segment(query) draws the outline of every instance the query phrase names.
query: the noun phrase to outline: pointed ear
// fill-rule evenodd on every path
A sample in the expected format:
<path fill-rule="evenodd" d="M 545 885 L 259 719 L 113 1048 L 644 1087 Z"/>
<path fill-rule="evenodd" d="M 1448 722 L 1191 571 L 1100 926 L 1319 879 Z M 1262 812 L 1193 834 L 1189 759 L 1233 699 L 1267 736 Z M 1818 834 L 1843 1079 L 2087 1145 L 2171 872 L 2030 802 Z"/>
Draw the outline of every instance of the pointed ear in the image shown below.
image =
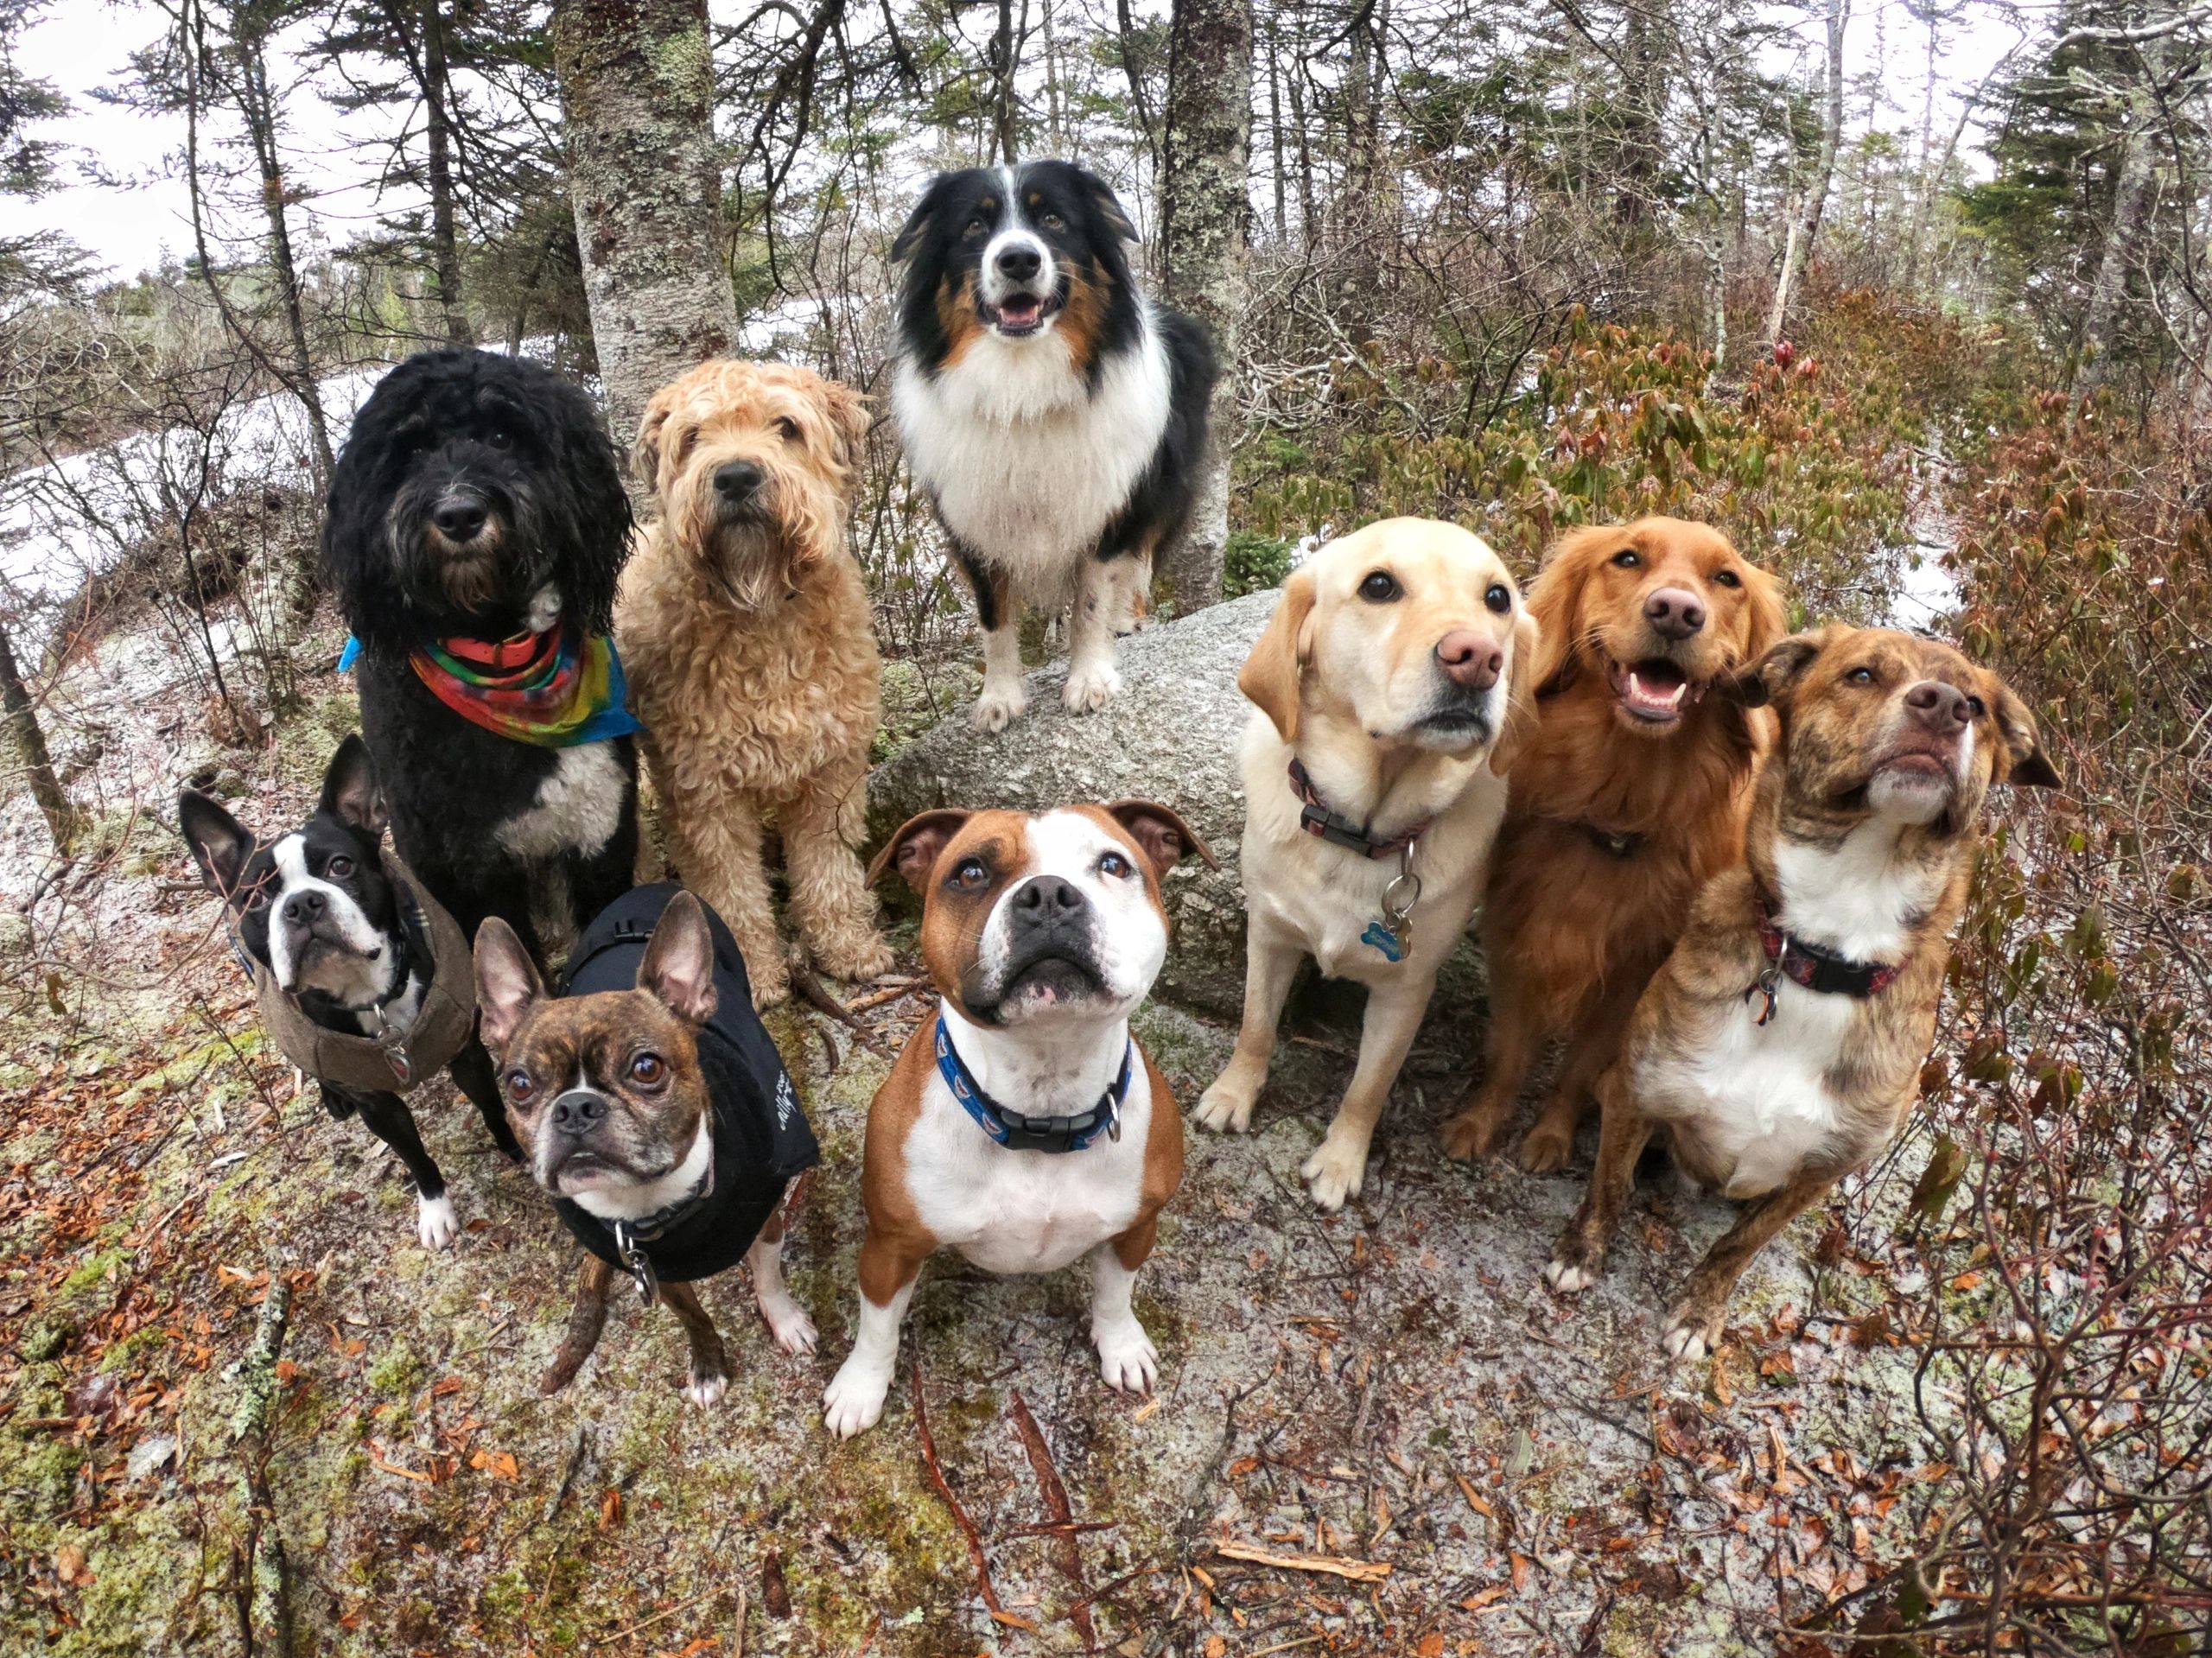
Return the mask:
<path fill-rule="evenodd" d="M 916 893 L 925 892 L 938 854 L 973 814 L 960 809 L 939 809 L 918 814 L 899 827 L 875 855 L 867 872 L 867 882 L 873 886 L 887 867 L 894 865 L 901 876 Z"/>
<path fill-rule="evenodd" d="M 850 468 L 858 465 L 866 435 L 873 422 L 865 397 L 849 385 L 837 381 L 824 381 L 822 399 L 830 416 L 835 439 L 836 457 L 841 466 Z"/>
<path fill-rule="evenodd" d="M 632 463 L 636 476 L 649 485 L 657 479 L 661 441 L 665 428 L 677 406 L 673 383 L 657 391 L 647 404 L 632 448 Z"/>
<path fill-rule="evenodd" d="M 1827 629 L 1788 637 L 1764 652 L 1735 681 L 1735 689 L 1745 707 L 1773 706 L 1785 709 L 1796 684 L 1828 641 Z"/>
<path fill-rule="evenodd" d="M 203 882 L 212 893 L 228 902 L 236 892 L 245 867 L 255 850 L 255 838 L 217 801 L 188 787 L 181 792 L 179 803 L 179 829 L 200 869 Z"/>
<path fill-rule="evenodd" d="M 1586 526 L 1567 531 L 1554 543 L 1528 595 L 1529 610 L 1537 618 L 1541 639 L 1531 676 L 1534 696 L 1546 697 L 1571 685 L 1579 667 L 1575 647 L 1586 630 L 1581 615 L 1584 594 L 1591 577 L 1624 532 L 1615 526 Z"/>
<path fill-rule="evenodd" d="M 1163 875 L 1188 854 L 1194 852 L 1211 868 L 1219 868 L 1217 861 L 1205 842 L 1173 810 L 1156 803 L 1140 799 L 1125 799 L 1108 804 L 1104 808 L 1136 841 L 1158 874 Z"/>
<path fill-rule="evenodd" d="M 334 815 L 373 842 L 380 839 L 389 822 L 386 804 L 379 785 L 372 756 L 359 734 L 350 734 L 334 755 L 322 784 L 319 810 Z"/>
<path fill-rule="evenodd" d="M 695 894 L 681 890 L 673 896 L 657 923 L 639 968 L 638 986 L 681 1018 L 694 1025 L 702 1024 L 715 1013 L 719 999 L 714 979 L 714 945 L 703 905 Z"/>
<path fill-rule="evenodd" d="M 1541 646 L 1542 630 L 1533 613 L 1525 609 L 1516 623 L 1509 676 L 1509 701 L 1504 727 L 1492 746 L 1489 766 L 1495 776 L 1508 776 L 1516 760 L 1535 738 L 1541 722 L 1541 712 L 1535 695 L 1535 669 Z"/>
<path fill-rule="evenodd" d="M 2005 734 L 2008 751 L 2012 758 L 2007 780 L 2015 786 L 2059 788 L 2063 785 L 2060 776 L 2040 746 L 2036 722 L 2025 702 L 2009 686 L 1999 685 L 1994 702 L 1999 727 Z"/>
<path fill-rule="evenodd" d="M 529 954 L 510 925 L 497 917 L 487 917 L 479 926 L 473 950 L 481 1041 L 496 1058 L 501 1058 L 533 1007 L 544 996 L 543 984 Z"/>
<path fill-rule="evenodd" d="M 1316 578 L 1311 569 L 1301 569 L 1290 575 L 1272 617 L 1240 670 L 1237 680 L 1239 691 L 1269 717 L 1286 743 L 1294 743 L 1299 727 L 1303 670 L 1311 643 L 1307 629 L 1316 602 Z"/>

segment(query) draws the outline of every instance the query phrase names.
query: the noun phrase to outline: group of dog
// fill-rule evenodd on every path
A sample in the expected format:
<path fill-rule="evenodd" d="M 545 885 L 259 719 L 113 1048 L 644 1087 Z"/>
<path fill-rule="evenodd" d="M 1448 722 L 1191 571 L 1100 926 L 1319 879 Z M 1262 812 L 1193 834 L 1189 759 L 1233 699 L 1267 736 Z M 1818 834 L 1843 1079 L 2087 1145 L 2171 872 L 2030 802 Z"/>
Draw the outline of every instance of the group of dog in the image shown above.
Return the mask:
<path fill-rule="evenodd" d="M 270 1039 L 407 1166 L 425 1247 L 449 1244 L 459 1221 L 403 1096 L 443 1067 L 587 1251 L 569 1328 L 540 1387 L 563 1388 L 590 1354 L 620 1278 L 676 1311 L 690 1340 L 687 1396 L 708 1405 L 727 1389 L 728 1356 L 694 1286 L 747 1260 L 762 1315 L 787 1352 L 811 1350 L 816 1331 L 781 1280 L 782 1197 L 819 1151 L 758 1007 L 786 995 L 793 962 L 862 981 L 891 968 L 869 889 L 893 867 L 921 898 L 920 954 L 938 999 L 870 1106 L 855 1345 L 823 1396 L 826 1425 L 849 1436 L 878 1420 L 922 1264 L 948 1247 L 995 1273 L 1050 1271 L 1091 1257 L 1093 1340 L 1111 1386 L 1149 1391 L 1159 1366 L 1131 1296 L 1183 1167 L 1181 1112 L 1128 1027 L 1168 949 L 1164 878 L 1205 846 L 1173 809 L 1150 801 L 920 814 L 860 866 L 880 662 L 845 518 L 869 417 L 857 393 L 798 367 L 715 359 L 677 378 L 648 403 L 632 456 L 656 511 L 634 527 L 614 453 L 584 391 L 547 369 L 496 353 L 435 351 L 400 364 L 361 408 L 331 480 L 323 562 L 347 623 L 365 732 L 340 746 L 307 823 L 265 843 L 212 798 L 186 789 L 179 823 L 253 976 Z M 1492 1017 L 1483 1086 L 1445 1131 L 1454 1157 L 1488 1150 L 1548 1038 L 1567 1038 L 1565 1062 L 1522 1154 L 1532 1168 L 1560 1167 L 1589 1098 L 1604 1111 L 1597 1176 L 1546 1277 L 1561 1293 L 1592 1280 L 1646 1140 L 1751 1207 L 1700 1267 L 1668 1328 L 1672 1351 L 1709 1348 L 1736 1273 L 1764 1241 L 1896 1132 L 1926 1050 L 1987 785 L 2056 782 L 2020 699 L 1948 647 L 1885 631 L 1829 628 L 1787 638 L 1774 582 L 1705 526 L 1656 518 L 1566 536 L 1528 595 L 1478 537 L 1440 522 L 1389 519 L 1329 543 L 1293 574 L 1238 682 L 1255 708 L 1243 742 L 1249 978 L 1236 1053 L 1195 1109 L 1209 1128 L 1247 1128 L 1300 958 L 1370 989 L 1357 1070 L 1305 1179 L 1325 1210 L 1359 1192 L 1373 1131 L 1446 960 L 1480 904 Z M 1020 607 L 1068 613 L 1068 709 L 1090 712 L 1116 694 L 1116 639 L 1141 618 L 1153 556 L 1183 534 L 1203 459 L 1216 365 L 1203 328 L 1145 300 L 1128 263 L 1131 223 L 1103 181 L 1058 161 L 940 175 L 893 244 L 904 270 L 892 403 L 906 458 L 973 592 L 985 639 L 976 725 L 1000 732 L 1021 714 Z M 680 886 L 639 881 L 639 751 L 643 748 Z M 779 937 L 766 855 L 768 823 L 780 839 L 794 942 Z"/>

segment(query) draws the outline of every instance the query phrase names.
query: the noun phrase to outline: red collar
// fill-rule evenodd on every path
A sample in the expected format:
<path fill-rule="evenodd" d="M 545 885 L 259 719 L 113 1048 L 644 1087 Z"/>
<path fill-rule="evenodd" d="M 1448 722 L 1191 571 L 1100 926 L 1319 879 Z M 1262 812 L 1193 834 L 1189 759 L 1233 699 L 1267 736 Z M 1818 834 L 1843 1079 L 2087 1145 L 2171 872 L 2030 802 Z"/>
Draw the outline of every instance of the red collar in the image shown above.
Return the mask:
<path fill-rule="evenodd" d="M 1423 819 L 1395 836 L 1377 840 L 1363 827 L 1332 810 L 1322 801 L 1302 763 L 1294 757 L 1288 765 L 1289 781 L 1303 806 L 1299 824 L 1307 833 L 1375 860 L 1395 856 L 1410 848 L 1427 829 L 1433 819 Z"/>
<path fill-rule="evenodd" d="M 1859 962 L 1789 935 L 1777 924 L 1764 892 L 1754 889 L 1755 914 L 1767 967 L 1745 992 L 1746 1000 L 1763 994 L 1765 1000 L 1754 1022 L 1763 1026 L 1772 1018 L 1777 1007 L 1776 991 L 1780 975 L 1819 994 L 1842 994 L 1863 1000 L 1878 994 L 1898 978 L 1910 960 L 1886 964 Z"/>

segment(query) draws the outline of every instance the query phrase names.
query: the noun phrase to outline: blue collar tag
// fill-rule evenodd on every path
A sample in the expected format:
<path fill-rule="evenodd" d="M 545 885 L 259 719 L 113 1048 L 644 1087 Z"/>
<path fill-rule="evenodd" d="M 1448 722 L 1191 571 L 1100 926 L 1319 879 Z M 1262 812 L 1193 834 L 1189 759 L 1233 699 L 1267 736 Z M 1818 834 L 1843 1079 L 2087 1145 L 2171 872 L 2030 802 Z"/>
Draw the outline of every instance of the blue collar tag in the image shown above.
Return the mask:
<path fill-rule="evenodd" d="M 1090 1111 L 1077 1116 L 1031 1117 L 1005 1109 L 982 1090 L 952 1045 L 945 1018 L 940 1012 L 933 1032 L 935 1056 L 939 1074 L 956 1100 L 995 1142 L 1009 1149 L 1063 1153 L 1084 1150 L 1102 1132 L 1117 1143 L 1121 1137 L 1121 1112 L 1131 1079 L 1133 1042 L 1126 1042 L 1117 1077 Z"/>

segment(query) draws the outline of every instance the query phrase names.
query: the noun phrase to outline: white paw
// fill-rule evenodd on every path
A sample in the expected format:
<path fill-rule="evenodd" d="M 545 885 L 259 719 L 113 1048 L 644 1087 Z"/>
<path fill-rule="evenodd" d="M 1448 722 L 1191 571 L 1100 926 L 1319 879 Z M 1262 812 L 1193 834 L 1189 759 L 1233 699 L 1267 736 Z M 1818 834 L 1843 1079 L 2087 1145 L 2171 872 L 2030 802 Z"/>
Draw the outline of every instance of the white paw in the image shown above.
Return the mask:
<path fill-rule="evenodd" d="M 1094 1322 L 1092 1337 L 1100 1356 L 1102 1374 L 1108 1385 L 1119 1392 L 1150 1394 L 1158 1375 L 1158 1355 L 1152 1342 L 1138 1321 L 1132 1315 L 1103 1326 Z"/>
<path fill-rule="evenodd" d="M 1069 713 L 1080 715 L 1093 712 L 1105 706 L 1121 689 L 1121 677 L 1112 662 L 1096 662 L 1071 668 L 1063 695 L 1064 706 Z"/>
<path fill-rule="evenodd" d="M 1590 1286 L 1595 1280 L 1595 1274 L 1583 1267 L 1571 1265 L 1563 1261 L 1555 1259 L 1548 1264 L 1542 1274 L 1544 1282 L 1553 1290 L 1563 1294 L 1575 1294 Z"/>
<path fill-rule="evenodd" d="M 442 1194 L 434 1198 L 418 1198 L 417 1226 L 419 1241 L 423 1248 L 435 1250 L 447 1248 L 458 1236 L 461 1226 L 450 1198 Z"/>
<path fill-rule="evenodd" d="M 1236 1092 L 1217 1081 L 1203 1093 L 1193 1112 L 1193 1119 L 1202 1127 L 1217 1132 L 1244 1133 L 1249 1128 L 1255 1101 L 1250 1096 L 1239 1097 Z"/>
<path fill-rule="evenodd" d="M 825 1389 L 823 1395 L 824 1425 L 836 1438 L 849 1439 L 874 1426 L 880 1416 L 890 1376 L 862 1369 L 849 1357 Z"/>
<path fill-rule="evenodd" d="M 1696 1361 L 1707 1357 L 1711 1350 L 1702 1330 L 1691 1323 L 1678 1320 L 1670 1322 L 1662 1336 L 1662 1346 L 1669 1356 L 1678 1360 Z"/>
<path fill-rule="evenodd" d="M 759 1298 L 760 1308 L 779 1347 L 786 1353 L 796 1356 L 814 1352 L 818 1335 L 810 1319 L 795 1300 L 787 1295 Z"/>
<path fill-rule="evenodd" d="M 683 1389 L 683 1395 L 692 1405 L 702 1408 L 711 1407 L 721 1401 L 728 1391 L 728 1382 L 727 1376 L 717 1375 L 704 1378 L 693 1376 Z"/>
<path fill-rule="evenodd" d="M 1010 686 L 994 687 L 987 684 L 978 697 L 971 712 L 971 722 L 976 729 L 986 733 L 1001 733 L 1026 710 L 1026 694 L 1017 681 Z"/>
<path fill-rule="evenodd" d="M 1358 1195 L 1363 1185 L 1366 1147 L 1347 1145 L 1331 1134 L 1301 1168 L 1301 1178 L 1307 1183 L 1313 1201 L 1325 1212 L 1336 1212 L 1349 1199 Z"/>

